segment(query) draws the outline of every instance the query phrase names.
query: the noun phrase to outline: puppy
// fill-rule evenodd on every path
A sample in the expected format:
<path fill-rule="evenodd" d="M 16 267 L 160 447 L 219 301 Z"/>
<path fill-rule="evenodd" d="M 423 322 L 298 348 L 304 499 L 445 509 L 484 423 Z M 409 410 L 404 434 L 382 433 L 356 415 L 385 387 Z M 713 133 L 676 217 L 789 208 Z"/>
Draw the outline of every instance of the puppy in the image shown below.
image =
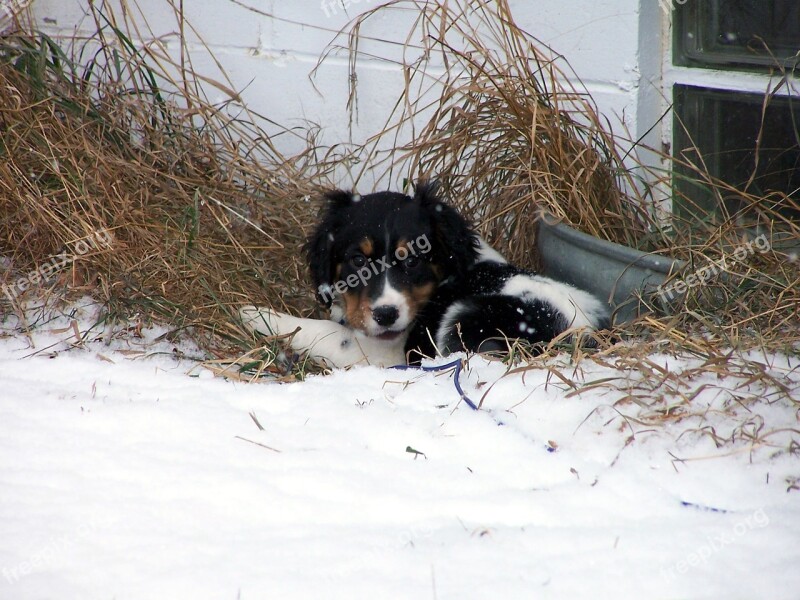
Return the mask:
<path fill-rule="evenodd" d="M 296 331 L 290 342 L 293 349 L 333 368 L 361 364 L 384 366 L 419 362 L 422 357 L 465 350 L 475 352 L 507 350 L 508 340 L 523 339 L 533 344 L 546 343 L 570 328 L 592 330 L 608 326 L 608 306 L 586 292 L 511 265 L 498 253 L 487 245 L 455 210 L 439 198 L 435 184 L 419 184 L 413 197 L 386 191 L 362 196 L 342 191 L 328 193 L 319 224 L 305 247 L 318 300 L 331 309 L 331 320 L 303 319 L 261 308 L 244 306 L 239 313 L 247 328 L 265 335 L 285 335 Z"/>

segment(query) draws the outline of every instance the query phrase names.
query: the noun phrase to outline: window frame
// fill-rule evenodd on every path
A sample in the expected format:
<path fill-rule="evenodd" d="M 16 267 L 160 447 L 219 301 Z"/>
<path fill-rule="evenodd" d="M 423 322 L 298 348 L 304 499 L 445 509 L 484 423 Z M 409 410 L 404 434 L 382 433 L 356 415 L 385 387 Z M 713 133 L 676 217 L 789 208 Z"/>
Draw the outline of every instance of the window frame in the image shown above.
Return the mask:
<path fill-rule="evenodd" d="M 800 82 L 791 79 L 785 80 L 780 72 L 760 64 L 739 64 L 727 59 L 722 65 L 707 61 L 701 64 L 680 64 L 687 61 L 676 60 L 679 51 L 681 20 L 697 15 L 701 4 L 714 2 L 718 0 L 688 0 L 667 13 L 666 18 L 662 21 L 664 41 L 661 84 L 664 101 L 673 109 L 673 117 L 665 120 L 661 127 L 663 141 L 672 155 L 678 157 L 686 133 L 681 130 L 682 125 L 676 117 L 674 100 L 678 86 L 705 88 L 711 91 L 740 93 L 744 95 L 757 94 L 761 97 L 770 96 L 791 96 L 800 106 Z M 679 193 L 681 182 L 676 180 L 686 174 L 674 169 L 667 192 L 670 196 L 661 204 L 673 216 L 692 216 L 698 214 L 693 210 L 686 211 L 687 205 L 682 204 Z M 724 209 L 709 204 L 708 210 L 718 209 L 715 214 L 721 214 Z M 706 217 L 714 217 L 712 212 Z M 671 166 L 664 162 L 663 167 Z"/>
<path fill-rule="evenodd" d="M 774 55 L 765 52 L 761 55 L 716 50 L 714 42 L 709 41 L 714 15 L 719 12 L 720 3 L 730 0 L 689 0 L 674 7 L 672 46 L 672 65 L 697 68 L 767 72 L 773 69 L 791 71 L 800 67 L 800 40 L 795 49 L 782 46 L 770 48 Z M 764 3 L 769 0 L 759 0 Z"/>

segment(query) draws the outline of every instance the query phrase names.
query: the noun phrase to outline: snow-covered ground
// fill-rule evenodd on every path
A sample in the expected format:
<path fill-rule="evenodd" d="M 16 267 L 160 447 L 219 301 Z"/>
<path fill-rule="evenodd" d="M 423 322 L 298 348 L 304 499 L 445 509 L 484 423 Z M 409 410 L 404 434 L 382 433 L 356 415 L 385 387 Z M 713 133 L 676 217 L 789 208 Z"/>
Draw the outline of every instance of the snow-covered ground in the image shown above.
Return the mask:
<path fill-rule="evenodd" d="M 706 375 L 693 382 L 694 406 L 704 416 L 655 426 L 636 423 L 636 403 L 613 404 L 622 396 L 599 385 L 578 394 L 543 369 L 505 376 L 506 366 L 473 357 L 461 378 L 466 393 L 484 407 L 475 413 L 459 400 L 451 374 L 359 368 L 292 384 L 243 384 L 215 378 L 186 359 L 178 360 L 168 342 L 151 343 L 158 331 L 70 348 L 75 336 L 63 317 L 24 335 L 0 338 L 0 599 L 371 599 L 663 598 L 800 599 L 800 491 L 786 491 L 800 473 L 800 460 L 787 452 L 790 432 L 777 432 L 753 448 L 742 442 L 718 448 L 699 428 L 712 427 L 721 436 L 737 424 L 727 387 L 739 394 L 768 392 Z M 739 407 L 766 430 L 800 428 L 795 407 L 785 400 Z M 578 383 L 637 374 L 585 362 L 576 370 L 563 359 L 562 374 Z M 786 358 L 770 357 L 766 369 L 797 393 L 800 373 Z M 653 356 L 652 361 L 677 371 L 693 360 Z M 85 331 L 92 319 L 78 314 L 77 327 Z"/>

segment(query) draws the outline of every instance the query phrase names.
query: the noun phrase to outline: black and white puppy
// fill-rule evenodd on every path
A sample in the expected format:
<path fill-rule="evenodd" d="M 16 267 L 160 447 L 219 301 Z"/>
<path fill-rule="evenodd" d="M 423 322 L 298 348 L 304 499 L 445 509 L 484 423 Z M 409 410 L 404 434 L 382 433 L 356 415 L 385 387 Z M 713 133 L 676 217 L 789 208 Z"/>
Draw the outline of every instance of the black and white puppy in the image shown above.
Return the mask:
<path fill-rule="evenodd" d="M 318 299 L 331 309 L 331 320 L 305 319 L 251 306 L 240 309 L 241 319 L 252 330 L 267 335 L 294 334 L 291 348 L 333 368 L 365 363 L 384 366 L 418 362 L 422 356 L 444 355 L 458 351 L 501 351 L 508 348 L 508 340 L 523 339 L 533 343 L 546 343 L 570 328 L 592 330 L 608 326 L 607 306 L 585 291 L 510 265 L 501 255 L 487 245 L 457 212 L 439 198 L 434 184 L 419 184 L 413 197 L 387 191 L 363 196 L 342 191 L 329 192 L 318 226 L 305 247 Z"/>

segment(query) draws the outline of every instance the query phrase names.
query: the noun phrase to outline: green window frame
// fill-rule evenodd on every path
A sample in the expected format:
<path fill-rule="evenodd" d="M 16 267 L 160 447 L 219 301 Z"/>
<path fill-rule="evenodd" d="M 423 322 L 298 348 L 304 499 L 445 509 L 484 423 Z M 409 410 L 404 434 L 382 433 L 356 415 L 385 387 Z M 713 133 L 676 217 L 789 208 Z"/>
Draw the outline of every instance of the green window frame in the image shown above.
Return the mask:
<path fill-rule="evenodd" d="M 791 70 L 797 67 L 800 54 L 800 2 L 796 0 L 687 0 L 675 8 L 674 18 L 673 63 L 680 66 L 722 69 L 737 69 L 763 71 L 781 67 Z"/>
<path fill-rule="evenodd" d="M 786 69 L 796 69 L 800 55 L 800 0 L 687 0 L 676 7 L 673 22 L 673 63 L 679 67 L 673 88 L 673 153 L 678 159 L 705 167 L 711 176 L 730 185 L 730 190 L 722 194 L 699 181 L 691 168 L 676 164 L 673 180 L 674 195 L 673 210 L 676 215 L 694 221 L 713 221 L 734 216 L 745 226 L 751 220 L 742 210 L 741 191 L 761 197 L 765 206 L 795 221 L 800 221 L 800 211 L 781 200 L 784 194 L 800 203 L 800 99 L 793 95 L 792 81 L 777 85 Z M 763 89 L 779 89 L 769 96 L 754 91 L 753 76 L 736 72 L 750 71 L 763 80 Z M 710 70 L 725 72 L 726 90 L 712 87 L 717 80 Z M 737 78 L 749 78 L 749 85 L 742 85 L 743 90 L 734 89 Z"/>
<path fill-rule="evenodd" d="M 674 87 L 674 152 L 679 160 L 674 179 L 676 194 L 675 211 L 678 216 L 698 221 L 737 215 L 740 220 L 746 220 L 739 197 L 733 189 L 720 198 L 707 186 L 696 180 L 691 169 L 680 165 L 684 161 L 693 164 L 702 163 L 711 175 L 728 183 L 735 189 L 760 196 L 773 209 L 794 220 L 800 219 L 797 211 L 779 204 L 780 191 L 800 201 L 800 100 L 789 97 L 772 97 L 765 107 L 763 95 L 678 84 Z"/>

